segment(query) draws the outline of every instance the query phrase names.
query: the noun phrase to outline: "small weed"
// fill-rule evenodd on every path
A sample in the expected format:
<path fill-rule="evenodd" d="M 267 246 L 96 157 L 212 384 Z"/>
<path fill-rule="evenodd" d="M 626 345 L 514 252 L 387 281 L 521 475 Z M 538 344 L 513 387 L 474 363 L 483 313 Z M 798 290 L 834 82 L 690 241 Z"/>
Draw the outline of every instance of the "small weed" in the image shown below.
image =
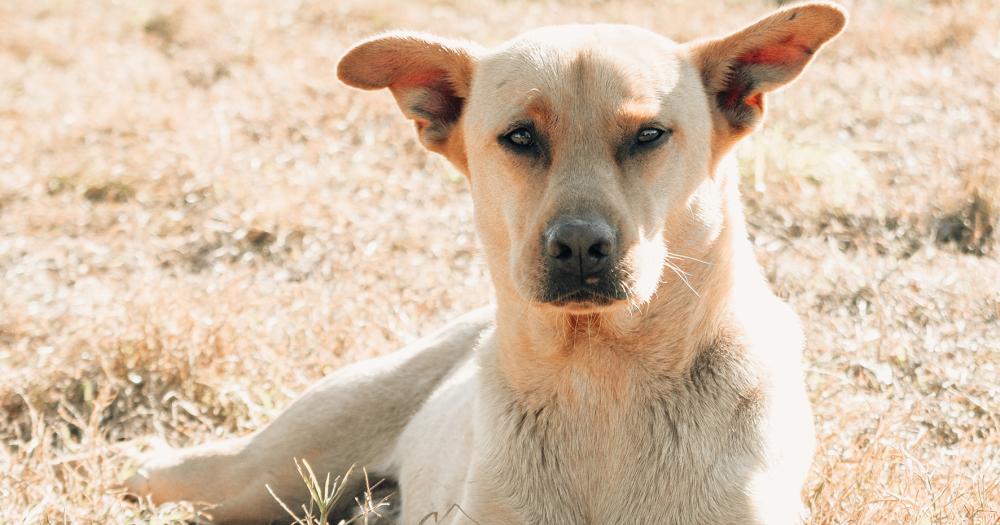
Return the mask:
<path fill-rule="evenodd" d="M 124 203 L 131 199 L 135 194 L 135 190 L 128 184 L 118 181 L 114 181 L 91 186 L 84 191 L 83 197 L 92 202 L 109 202 Z"/>
<path fill-rule="evenodd" d="M 954 243 L 963 253 L 979 255 L 984 255 L 988 254 L 992 246 L 997 222 L 1000 218 L 992 203 L 978 192 L 974 192 L 972 196 L 959 208 L 947 214 L 938 220 L 935 232 L 935 239 L 939 244 Z"/>
<path fill-rule="evenodd" d="M 162 45 L 166 46 L 174 43 L 177 34 L 179 30 L 179 17 L 175 14 L 170 14 L 158 13 L 149 18 L 143 25 L 143 31 L 147 34 L 159 40 Z"/>
<path fill-rule="evenodd" d="M 331 485 L 331 474 L 327 473 L 322 485 L 309 463 L 304 459 L 294 458 L 296 468 L 308 491 L 310 499 L 308 505 L 301 504 L 302 516 L 291 509 L 275 494 L 270 485 L 265 485 L 268 491 L 294 521 L 294 525 L 326 525 L 344 494 L 347 483 L 354 469 L 354 465 L 344 474 L 334 479 Z M 362 500 L 354 498 L 359 510 L 350 520 L 339 520 L 338 525 L 347 525 L 353 523 L 361 523 L 368 525 L 370 516 L 381 517 L 379 510 L 388 507 L 389 494 L 376 501 L 372 491 L 378 484 L 374 486 L 370 484 L 367 471 L 363 469 L 365 481 L 365 489 Z"/>

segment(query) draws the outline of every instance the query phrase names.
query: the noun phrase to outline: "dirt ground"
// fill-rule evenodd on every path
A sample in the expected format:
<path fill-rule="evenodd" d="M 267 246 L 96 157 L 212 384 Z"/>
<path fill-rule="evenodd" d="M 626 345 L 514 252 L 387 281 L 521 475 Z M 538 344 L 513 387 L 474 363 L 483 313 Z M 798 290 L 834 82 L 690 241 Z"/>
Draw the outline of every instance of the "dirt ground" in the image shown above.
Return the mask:
<path fill-rule="evenodd" d="M 491 1 L 285 0 L 141 1 L 0 0 L 0 523 L 161 523 L 190 518 L 190 508 L 127 503 L 109 488 L 130 472 L 123 453 L 157 436 L 176 446 L 247 432 L 262 425 L 311 382 L 348 362 L 387 352 L 488 299 L 491 286 L 475 238 L 466 182 L 442 160 L 424 152 L 388 94 L 353 92 L 334 80 L 335 63 L 348 44 L 375 31 L 404 27 L 496 44 L 533 26 L 570 21 L 633 22 L 682 40 L 733 30 L 775 6 L 764 1 Z M 846 34 L 823 51 L 799 82 L 771 98 L 767 123 L 739 151 L 751 234 L 772 285 L 800 314 L 807 331 L 808 380 L 820 443 L 804 496 L 815 524 L 1000 524 L 1000 172 L 1000 7 L 988 0 L 855 0 Z"/>

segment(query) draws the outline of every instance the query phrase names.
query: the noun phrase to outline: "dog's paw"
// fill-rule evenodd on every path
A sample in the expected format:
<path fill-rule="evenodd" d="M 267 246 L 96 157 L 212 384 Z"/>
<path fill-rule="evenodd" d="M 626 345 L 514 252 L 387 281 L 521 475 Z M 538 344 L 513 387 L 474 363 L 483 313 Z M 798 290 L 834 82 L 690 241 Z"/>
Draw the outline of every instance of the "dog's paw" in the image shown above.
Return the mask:
<path fill-rule="evenodd" d="M 124 454 L 125 459 L 121 474 L 124 479 L 113 488 L 123 491 L 124 497 L 131 500 L 143 499 L 154 495 L 152 479 L 159 464 L 163 463 L 163 458 L 172 456 L 172 449 L 162 439 L 153 438 L 136 442 Z"/>
<path fill-rule="evenodd" d="M 137 499 L 143 499 L 152 495 L 151 492 L 148 473 L 141 468 L 140 471 L 130 476 L 121 484 L 120 488 L 124 490 L 124 497 L 128 500 L 133 501 Z"/>

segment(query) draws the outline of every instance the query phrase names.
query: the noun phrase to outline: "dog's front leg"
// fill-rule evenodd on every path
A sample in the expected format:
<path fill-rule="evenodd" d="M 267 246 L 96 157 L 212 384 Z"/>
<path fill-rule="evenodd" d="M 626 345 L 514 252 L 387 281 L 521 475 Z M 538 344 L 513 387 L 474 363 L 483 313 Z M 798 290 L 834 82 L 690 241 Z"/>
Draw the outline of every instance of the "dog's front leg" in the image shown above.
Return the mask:
<path fill-rule="evenodd" d="M 220 523 L 265 522 L 283 516 L 283 511 L 266 489 L 265 484 L 292 509 L 307 501 L 307 490 L 295 467 L 293 458 L 306 459 L 319 476 L 344 474 L 352 465 L 368 468 L 374 475 L 393 476 L 392 450 L 403 428 L 445 376 L 472 351 L 480 335 L 492 324 L 492 309 L 480 309 L 458 319 L 436 333 L 398 352 L 348 366 L 319 382 L 297 399 L 271 423 L 251 436 L 185 449 L 150 455 L 137 474 L 125 482 L 129 491 L 140 496 L 150 495 L 156 503 L 181 500 L 201 502 L 213 520 Z M 346 490 L 348 494 L 361 488 L 362 476 L 353 476 Z M 345 512 L 354 504 L 352 495 L 344 499 Z"/>

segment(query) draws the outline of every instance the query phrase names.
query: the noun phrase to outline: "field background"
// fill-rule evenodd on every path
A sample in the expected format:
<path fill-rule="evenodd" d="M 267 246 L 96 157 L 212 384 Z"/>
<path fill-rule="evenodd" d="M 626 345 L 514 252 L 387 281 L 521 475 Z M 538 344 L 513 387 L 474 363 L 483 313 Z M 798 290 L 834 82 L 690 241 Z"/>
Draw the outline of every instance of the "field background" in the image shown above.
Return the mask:
<path fill-rule="evenodd" d="M 335 81 L 334 65 L 347 44 L 373 32 L 401 26 L 494 44 L 534 26 L 569 21 L 622 21 L 652 28 L 681 40 L 733 30 L 776 5 L 761 1 L 585 2 L 450 0 L 411 2 L 365 0 L 108 2 L 0 0 L 0 523 L 160 523 L 190 517 L 188 508 L 125 503 L 111 488 L 134 468 L 123 455 L 158 435 L 177 447 L 260 427 L 310 383 L 348 362 L 387 352 L 490 298 L 490 288 L 473 230 L 466 182 L 440 159 L 423 151 L 387 93 L 360 93 Z M 990 0 L 932 1 L 857 0 L 845 35 L 824 50 L 800 81 L 771 99 L 767 123 L 740 151 L 750 230 L 769 279 L 800 314 L 808 333 L 808 378 L 820 437 L 816 461 L 804 493 L 815 524 L 1000 523 L 1000 173 L 1000 7 Z"/>

